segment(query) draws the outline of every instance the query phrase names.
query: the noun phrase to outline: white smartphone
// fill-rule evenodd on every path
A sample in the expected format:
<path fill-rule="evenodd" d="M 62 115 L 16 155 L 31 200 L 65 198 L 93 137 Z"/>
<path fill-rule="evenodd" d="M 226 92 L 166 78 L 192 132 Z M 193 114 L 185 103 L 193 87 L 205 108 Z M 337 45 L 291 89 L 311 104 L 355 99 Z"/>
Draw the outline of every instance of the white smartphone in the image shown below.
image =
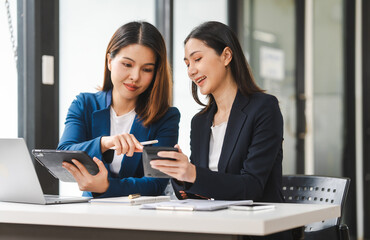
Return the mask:
<path fill-rule="evenodd" d="M 236 205 L 230 206 L 227 208 L 234 210 L 250 211 L 265 210 L 270 209 L 274 209 L 275 207 L 275 205 L 270 204 L 266 204 L 252 203 L 254 204 L 246 205 Z"/>

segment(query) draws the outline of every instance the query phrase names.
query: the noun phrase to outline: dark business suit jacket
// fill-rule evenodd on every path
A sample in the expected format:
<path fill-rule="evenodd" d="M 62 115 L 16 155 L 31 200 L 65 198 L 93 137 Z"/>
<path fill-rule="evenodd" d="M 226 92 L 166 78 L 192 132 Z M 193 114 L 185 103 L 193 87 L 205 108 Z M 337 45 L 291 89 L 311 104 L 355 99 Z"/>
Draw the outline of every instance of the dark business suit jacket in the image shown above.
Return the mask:
<path fill-rule="evenodd" d="M 231 200 L 247 199 L 256 201 L 271 202 L 283 202 L 282 190 L 282 162 L 283 120 L 277 100 L 274 96 L 262 93 L 256 93 L 248 97 L 244 96 L 238 91 L 233 104 L 228 121 L 218 167 L 218 172 L 213 172 L 208 168 L 209 158 L 209 147 L 212 121 L 217 110 L 215 102 L 207 112 L 199 113 L 192 118 L 191 131 L 191 161 L 196 167 L 196 179 L 193 184 L 171 180 L 176 194 L 179 199 L 190 198 L 209 198 Z M 255 240 L 292 240 L 291 230 L 261 237 L 246 236 L 242 239 Z"/>
<path fill-rule="evenodd" d="M 274 96 L 263 93 L 256 93 L 248 97 L 244 96 L 238 91 L 231 109 L 218 166 L 218 172 L 213 172 L 208 168 L 209 160 L 209 147 L 212 121 L 217 110 L 215 102 L 207 112 L 199 113 L 193 117 L 191 127 L 191 161 L 196 167 L 196 181 L 192 184 L 173 180 L 172 183 L 176 194 L 179 199 L 204 197 L 216 199 L 231 200 L 249 199 L 254 201 L 275 202 L 284 202 L 281 191 L 282 185 L 282 164 L 283 120 L 277 100 Z"/>

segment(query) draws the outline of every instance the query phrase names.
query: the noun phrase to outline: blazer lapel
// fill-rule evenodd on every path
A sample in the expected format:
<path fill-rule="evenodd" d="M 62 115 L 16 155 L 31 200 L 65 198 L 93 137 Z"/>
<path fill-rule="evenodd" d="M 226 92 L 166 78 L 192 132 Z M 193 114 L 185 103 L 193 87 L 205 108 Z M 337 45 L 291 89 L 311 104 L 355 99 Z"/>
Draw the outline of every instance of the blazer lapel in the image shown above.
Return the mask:
<path fill-rule="evenodd" d="M 142 123 L 142 122 L 137 115 L 136 115 L 132 126 L 130 132 L 132 134 L 136 137 L 139 142 L 148 140 L 152 140 L 151 139 L 147 139 L 149 131 L 149 128 L 143 126 Z"/>
<path fill-rule="evenodd" d="M 206 115 L 205 114 L 204 122 L 200 128 L 197 130 L 199 130 L 198 134 L 199 138 L 199 146 L 197 146 L 199 150 L 199 163 L 198 161 L 199 166 L 204 168 L 208 168 L 209 162 L 209 145 L 210 141 L 211 129 L 212 124 L 214 115 L 216 110 L 217 109 L 216 104 L 213 104 Z"/>
<path fill-rule="evenodd" d="M 98 110 L 93 113 L 92 122 L 92 137 L 95 138 L 99 136 L 109 136 L 110 134 L 110 108 L 109 108 L 111 104 L 112 94 L 111 90 L 106 93 L 105 99 L 100 100 L 105 102 L 105 108 L 100 110 Z"/>
<path fill-rule="evenodd" d="M 93 138 L 95 138 L 99 136 L 109 136 L 110 134 L 110 112 L 109 108 L 105 109 L 96 111 L 93 113 L 92 124 L 92 134 Z"/>
<path fill-rule="evenodd" d="M 228 163 L 229 162 L 240 134 L 240 132 L 247 118 L 247 114 L 242 111 L 249 102 L 249 98 L 245 97 L 238 91 L 233 104 L 228 121 L 227 127 L 224 138 L 222 150 L 220 155 L 220 159 L 218 165 L 218 171 L 224 173 L 226 170 Z"/>

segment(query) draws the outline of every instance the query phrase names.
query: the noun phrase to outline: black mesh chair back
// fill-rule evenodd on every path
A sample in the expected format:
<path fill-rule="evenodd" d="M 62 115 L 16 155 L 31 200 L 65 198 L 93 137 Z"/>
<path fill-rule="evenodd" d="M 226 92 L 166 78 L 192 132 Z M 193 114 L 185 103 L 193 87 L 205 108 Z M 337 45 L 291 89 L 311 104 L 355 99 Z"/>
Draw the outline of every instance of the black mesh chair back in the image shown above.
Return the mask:
<path fill-rule="evenodd" d="M 322 176 L 300 175 L 285 175 L 283 178 L 283 195 L 286 203 L 296 203 L 319 204 L 333 204 L 342 206 L 341 207 L 342 214 L 350 182 L 350 178 L 342 178 Z M 309 232 L 313 232 L 329 228 L 335 226 L 339 226 L 340 222 L 340 218 L 325 220 L 307 225 L 305 229 L 305 234 Z"/>

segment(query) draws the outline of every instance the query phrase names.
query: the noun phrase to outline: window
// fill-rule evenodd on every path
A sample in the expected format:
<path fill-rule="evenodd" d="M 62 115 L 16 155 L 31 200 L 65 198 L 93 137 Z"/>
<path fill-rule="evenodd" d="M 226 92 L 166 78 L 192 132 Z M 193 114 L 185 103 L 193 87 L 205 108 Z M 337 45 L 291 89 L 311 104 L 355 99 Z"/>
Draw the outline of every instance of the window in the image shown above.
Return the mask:
<path fill-rule="evenodd" d="M 250 64 L 255 78 L 258 85 L 268 93 L 273 95 L 278 98 L 282 114 L 284 119 L 283 170 L 283 174 L 291 174 L 296 172 L 296 104 L 295 97 L 296 93 L 295 86 L 295 6 L 294 1 L 245 0 L 243 8 L 243 30 L 239 35 L 243 44 L 243 48 Z"/>
<path fill-rule="evenodd" d="M 0 10 L 0 60 L 0 108 L 3 116 L 0 119 L 0 138 L 14 138 L 18 136 L 18 82 L 16 65 L 8 22 L 8 12 L 11 16 L 11 23 L 13 28 L 14 42 L 15 46 L 17 43 L 17 0 L 8 0 L 9 8 L 1 7 Z"/>

